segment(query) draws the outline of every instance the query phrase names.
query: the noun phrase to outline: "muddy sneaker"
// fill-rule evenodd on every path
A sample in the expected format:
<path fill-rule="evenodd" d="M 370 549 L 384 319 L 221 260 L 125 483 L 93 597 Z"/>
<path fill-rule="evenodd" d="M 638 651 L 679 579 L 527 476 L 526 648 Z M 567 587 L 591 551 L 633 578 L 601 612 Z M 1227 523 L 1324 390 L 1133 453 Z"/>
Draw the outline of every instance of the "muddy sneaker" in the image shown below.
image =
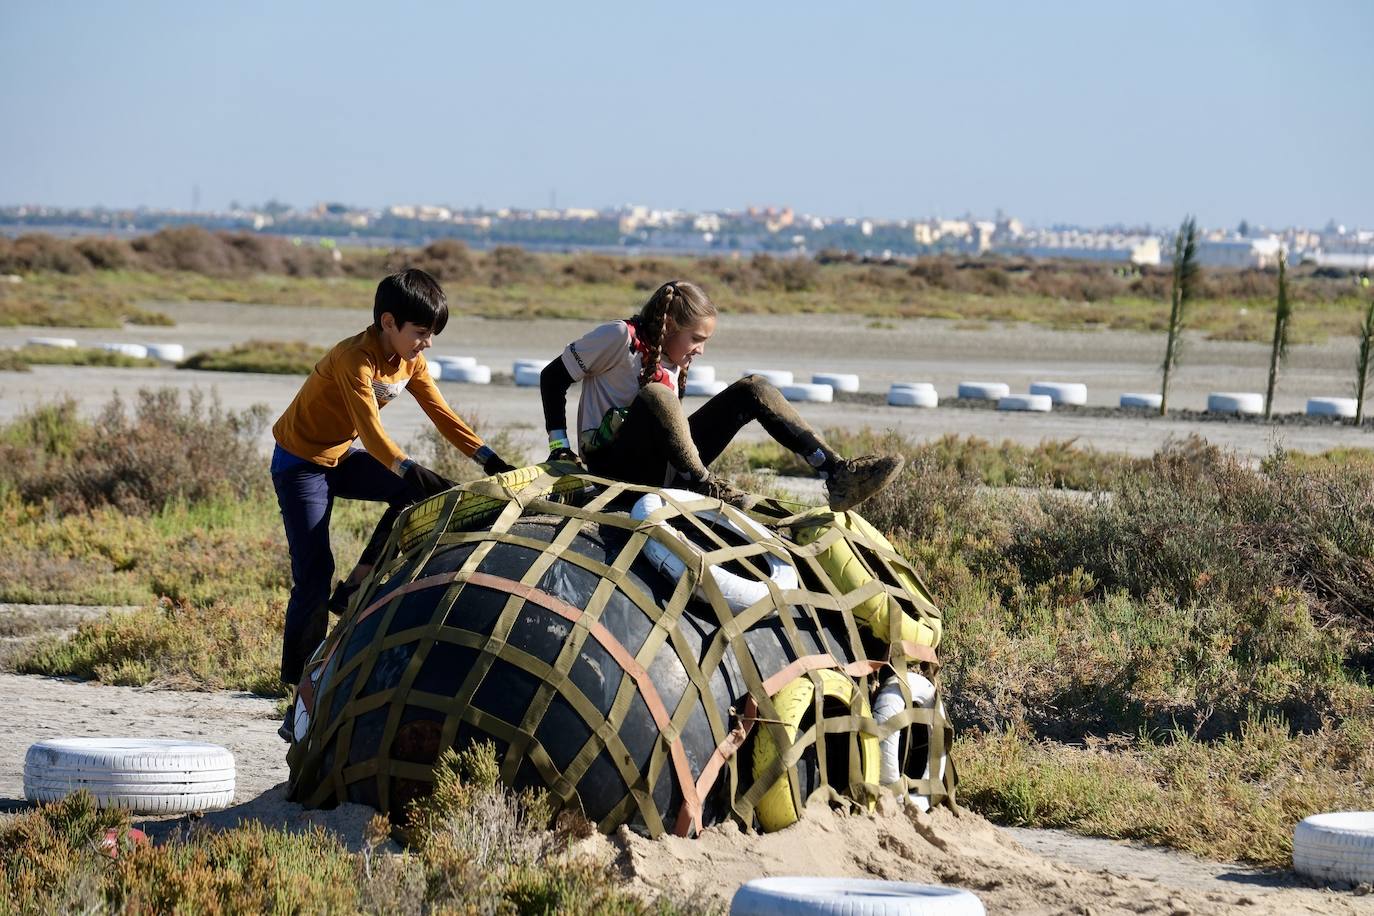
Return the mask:
<path fill-rule="evenodd" d="M 686 488 L 696 493 L 712 498 L 718 499 L 725 503 L 740 509 L 748 509 L 755 503 L 756 497 L 736 487 L 723 478 L 711 474 L 705 479 L 688 483 Z"/>
<path fill-rule="evenodd" d="M 883 489 L 898 475 L 904 464 L 904 458 L 900 456 L 864 456 L 854 459 L 843 459 L 839 461 L 834 472 L 827 478 L 826 487 L 829 506 L 833 511 L 845 511 L 854 507 Z"/>

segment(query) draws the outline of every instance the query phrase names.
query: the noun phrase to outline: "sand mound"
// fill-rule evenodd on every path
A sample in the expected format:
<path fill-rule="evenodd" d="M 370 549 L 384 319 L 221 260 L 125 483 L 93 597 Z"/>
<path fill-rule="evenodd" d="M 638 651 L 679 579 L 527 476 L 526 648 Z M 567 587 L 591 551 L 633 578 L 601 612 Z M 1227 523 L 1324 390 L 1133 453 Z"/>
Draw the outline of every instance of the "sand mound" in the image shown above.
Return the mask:
<path fill-rule="evenodd" d="M 780 832 L 764 835 L 746 834 L 731 822 L 708 829 L 696 840 L 673 837 L 651 840 L 624 829 L 609 839 L 594 837 L 584 841 L 587 851 L 612 857 L 635 889 L 649 897 L 665 891 L 681 898 L 702 897 L 725 905 L 741 883 L 762 876 L 801 875 L 862 877 L 959 886 L 977 894 L 991 913 L 1046 914 L 1201 914 L 1242 912 L 1247 914 L 1366 913 L 1374 911 L 1374 901 L 1331 892 L 1290 887 L 1278 889 L 1238 884 L 1216 890 L 1184 890 L 1155 881 L 1077 869 L 1039 857 L 976 814 L 938 809 L 929 816 L 887 800 L 875 814 L 843 815 L 820 803 L 811 805 L 804 820 Z"/>

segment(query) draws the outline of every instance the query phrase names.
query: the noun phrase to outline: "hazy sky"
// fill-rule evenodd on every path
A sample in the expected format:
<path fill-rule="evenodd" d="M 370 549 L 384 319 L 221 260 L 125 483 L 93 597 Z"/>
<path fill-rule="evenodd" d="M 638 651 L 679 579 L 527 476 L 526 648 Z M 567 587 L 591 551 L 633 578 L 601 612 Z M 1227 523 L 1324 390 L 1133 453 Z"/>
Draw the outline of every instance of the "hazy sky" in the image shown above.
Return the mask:
<path fill-rule="evenodd" d="M 189 207 L 197 184 L 203 208 L 277 198 L 296 205 L 331 199 L 366 206 L 405 202 L 532 206 L 599 206 L 632 203 L 700 209 L 783 203 L 807 212 L 891 217 L 1006 212 L 1036 224 L 1174 223 L 1192 211 L 1204 225 L 1374 223 L 1374 2 L 980 2 L 836 3 L 770 2 L 615 3 L 91 2 L 0 0 L 0 204 Z"/>

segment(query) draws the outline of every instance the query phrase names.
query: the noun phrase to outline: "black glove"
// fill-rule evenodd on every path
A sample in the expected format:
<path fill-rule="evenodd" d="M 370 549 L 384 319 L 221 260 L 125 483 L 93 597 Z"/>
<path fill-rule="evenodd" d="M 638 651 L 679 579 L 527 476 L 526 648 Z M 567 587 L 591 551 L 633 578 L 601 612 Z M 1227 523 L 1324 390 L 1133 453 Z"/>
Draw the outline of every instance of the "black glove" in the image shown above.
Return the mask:
<path fill-rule="evenodd" d="M 405 467 L 402 477 L 411 487 L 418 499 L 425 499 L 436 494 L 444 492 L 455 486 L 453 482 L 420 464 L 412 462 Z"/>
<path fill-rule="evenodd" d="M 514 466 L 510 465 L 494 453 L 486 459 L 482 466 L 485 474 L 490 476 L 515 470 Z"/>
<path fill-rule="evenodd" d="M 578 456 L 574 451 L 566 447 L 556 447 L 551 450 L 546 462 L 553 463 L 558 462 L 573 463 L 582 466 Z"/>

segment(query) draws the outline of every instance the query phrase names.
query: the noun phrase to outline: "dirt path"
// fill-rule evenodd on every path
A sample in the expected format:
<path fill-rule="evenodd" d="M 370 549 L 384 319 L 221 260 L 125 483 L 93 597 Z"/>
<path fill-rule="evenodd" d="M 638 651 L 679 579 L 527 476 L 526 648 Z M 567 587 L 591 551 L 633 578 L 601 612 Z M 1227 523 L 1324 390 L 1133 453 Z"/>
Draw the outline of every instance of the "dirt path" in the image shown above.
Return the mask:
<path fill-rule="evenodd" d="M 1019 392 L 1038 379 L 1087 383 L 1090 405 L 1113 405 L 1122 391 L 1158 391 L 1159 335 L 1114 331 L 1059 331 L 1021 325 L 992 325 L 982 330 L 961 329 L 952 321 L 927 320 L 877 321 L 838 315 L 726 315 L 702 362 L 714 366 L 720 379 L 729 380 L 752 368 L 790 369 L 803 382 L 815 371 L 857 372 L 865 391 L 884 392 L 892 381 L 927 380 L 948 400 L 964 379 L 1003 381 Z M 1066 414 L 1019 414 L 942 408 L 930 410 L 892 408 L 883 404 L 801 404 L 801 413 L 820 427 L 895 429 L 924 441 L 950 432 L 1033 445 L 1045 439 L 1070 439 L 1101 449 L 1148 456 L 1168 438 L 1198 433 L 1214 443 L 1252 455 L 1266 454 L 1277 444 L 1304 451 L 1374 444 L 1374 434 L 1344 427 L 1280 427 Z M 0 346 L 17 344 L 34 334 L 59 334 L 92 344 L 105 341 L 182 342 L 191 351 L 259 338 L 333 343 L 366 324 L 366 309 L 307 309 L 216 303 L 151 304 L 176 319 L 176 327 L 112 330 L 0 328 Z M 28 373 L 5 373 L 6 396 L 0 403 L 0 422 L 38 403 L 69 395 L 92 413 L 116 390 L 131 398 L 141 386 L 214 387 L 228 407 L 240 408 L 263 402 L 276 414 L 285 408 L 301 383 L 297 377 L 150 369 L 114 369 L 41 366 Z M 546 319 L 516 322 L 458 316 L 439 340 L 434 352 L 471 355 L 507 376 L 514 358 L 551 358 L 590 325 L 585 321 Z M 1263 391 L 1268 348 L 1260 344 L 1191 339 L 1170 399 L 1178 408 L 1203 409 L 1208 391 Z M 485 429 L 510 428 L 532 457 L 542 457 L 542 420 L 537 392 L 505 382 L 486 386 L 441 385 L 459 412 Z M 1300 413 L 1308 396 L 1348 396 L 1352 384 L 1353 341 L 1342 337 L 1322 344 L 1295 346 L 1282 376 L 1275 410 Z M 385 423 L 399 442 L 411 441 L 427 423 L 417 407 L 403 397 L 387 408 Z"/>
<path fill-rule="evenodd" d="M 762 875 L 807 874 L 889 878 L 960 885 L 976 891 L 992 913 L 1304 913 L 1343 914 L 1374 913 L 1374 898 L 1310 888 L 1285 873 L 1268 874 L 1171 852 L 1047 831 L 998 829 L 973 813 L 911 817 L 894 807 L 871 816 L 840 817 L 822 806 L 811 810 L 804 822 L 777 834 L 751 837 L 729 824 L 709 829 L 701 839 L 648 839 L 624 832 L 616 837 L 586 840 L 587 851 L 617 863 L 633 886 L 650 895 L 663 890 L 726 901 L 742 882 Z M 285 800 L 283 784 L 288 775 L 273 700 L 237 693 L 205 693 L 99 686 L 48 678 L 0 674 L 0 694 L 5 697 L 0 724 L 8 738 L 0 747 L 0 808 L 21 809 L 23 754 L 34 740 L 70 735 L 176 737 L 220 743 L 234 752 L 237 770 L 236 806 L 207 816 L 209 823 L 228 826 L 248 818 L 295 830 L 322 823 L 355 849 L 372 810 L 352 804 L 328 812 L 308 811 Z M 183 821 L 170 819 L 143 824 L 154 837 L 179 830 Z"/>

